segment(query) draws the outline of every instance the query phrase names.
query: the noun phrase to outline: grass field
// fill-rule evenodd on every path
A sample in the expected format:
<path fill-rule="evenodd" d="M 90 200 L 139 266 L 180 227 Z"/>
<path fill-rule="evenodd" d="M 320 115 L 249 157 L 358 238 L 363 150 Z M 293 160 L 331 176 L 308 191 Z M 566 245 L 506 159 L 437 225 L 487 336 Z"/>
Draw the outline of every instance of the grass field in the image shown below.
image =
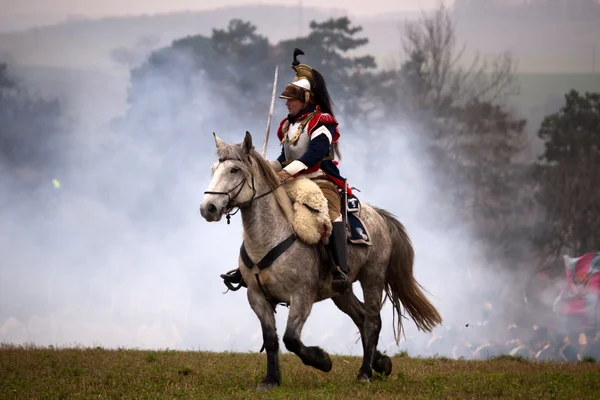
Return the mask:
<path fill-rule="evenodd" d="M 269 393 L 256 393 L 254 388 L 265 372 L 265 354 L 216 353 L 200 352 L 78 349 L 27 348 L 4 345 L 0 348 L 0 398 L 7 399 L 195 399 L 315 398 L 336 399 L 460 398 L 585 399 L 600 399 L 600 366 L 595 362 L 565 363 L 539 363 L 505 357 L 489 361 L 456 361 L 444 359 L 427 359 L 393 356 L 394 369 L 390 377 L 376 376 L 371 383 L 359 383 L 354 379 L 360 365 L 360 357 L 333 356 L 333 370 L 327 374 L 303 365 L 295 355 L 285 354 L 281 355 L 282 386 Z"/>

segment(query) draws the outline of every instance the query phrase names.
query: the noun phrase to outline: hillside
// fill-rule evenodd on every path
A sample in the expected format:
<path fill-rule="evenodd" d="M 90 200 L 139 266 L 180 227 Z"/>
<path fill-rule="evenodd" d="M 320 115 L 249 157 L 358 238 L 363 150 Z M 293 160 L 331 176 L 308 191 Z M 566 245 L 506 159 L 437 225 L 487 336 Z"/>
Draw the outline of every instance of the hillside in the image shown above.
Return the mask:
<path fill-rule="evenodd" d="M 117 66 L 111 55 L 112 50 L 123 48 L 147 51 L 169 45 L 173 40 L 190 35 L 210 35 L 213 28 L 225 29 L 232 18 L 240 18 L 253 21 L 259 28 L 260 32 L 274 41 L 298 34 L 298 18 L 293 11 L 294 7 L 274 6 L 247 6 L 245 7 L 232 7 L 200 12 L 182 12 L 149 16 L 104 18 L 96 20 L 85 20 L 71 21 L 37 29 L 5 34 L 0 34 L 0 54 L 9 54 L 21 64 L 28 64 L 93 69 L 111 69 Z M 332 15 L 341 15 L 315 10 L 306 11 L 316 19 L 325 19 Z"/>
<path fill-rule="evenodd" d="M 254 389 L 264 373 L 266 365 L 265 354 L 207 353 L 203 352 L 150 351 L 89 349 L 27 349 L 5 346 L 0 348 L 0 392 L 5 399 L 68 398 L 182 398 L 226 398 L 230 399 L 277 398 L 382 399 L 415 398 L 561 398 L 578 399 L 595 398 L 600 391 L 600 374 L 596 363 L 545 363 L 506 358 L 489 361 L 454 361 L 446 359 L 423 359 L 393 356 L 393 371 L 389 377 L 377 377 L 369 384 L 360 384 L 354 379 L 362 361 L 359 357 L 333 356 L 333 371 L 324 373 L 306 366 L 293 354 L 283 354 L 280 358 L 283 385 L 270 393 L 256 393 Z"/>
<path fill-rule="evenodd" d="M 112 53 L 117 49 L 130 49 L 146 54 L 153 49 L 170 44 L 172 40 L 189 35 L 210 35 L 212 28 L 225 28 L 232 17 L 253 21 L 260 33 L 269 37 L 272 42 L 307 33 L 310 20 L 323 20 L 333 16 L 345 15 L 343 11 L 305 8 L 301 30 L 297 7 L 257 5 L 255 6 L 231 7 L 199 12 L 183 12 L 148 16 L 109 18 L 94 20 L 73 20 L 55 25 L 17 32 L 0 34 L 0 59 L 10 57 L 20 64 L 99 70 L 112 69 L 119 65 Z M 457 24 L 459 43 L 467 43 L 467 56 L 475 50 L 490 54 L 510 49 L 519 59 L 520 72 L 590 72 L 592 67 L 592 55 L 594 46 L 600 41 L 600 27 L 592 21 L 573 20 L 561 25 L 554 21 L 534 20 L 536 21 L 502 19 L 486 20 L 462 17 Z M 417 18 L 418 13 L 393 14 L 366 18 L 351 16 L 352 21 L 364 28 L 363 32 L 371 41 L 362 51 L 376 56 L 383 67 L 398 60 L 401 52 L 401 35 L 404 20 Z"/>

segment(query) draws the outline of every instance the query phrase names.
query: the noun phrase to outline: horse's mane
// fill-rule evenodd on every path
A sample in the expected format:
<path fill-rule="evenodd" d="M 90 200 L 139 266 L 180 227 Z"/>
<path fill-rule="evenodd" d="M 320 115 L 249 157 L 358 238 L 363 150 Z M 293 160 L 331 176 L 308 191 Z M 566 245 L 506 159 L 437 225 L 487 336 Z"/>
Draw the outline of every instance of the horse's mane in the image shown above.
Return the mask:
<path fill-rule="evenodd" d="M 266 182 L 268 187 L 273 193 L 280 207 L 291 226 L 293 215 L 293 209 L 292 204 L 285 190 L 281 185 L 278 177 L 269 163 L 265 158 L 252 147 L 249 153 L 244 152 L 242 148 L 243 144 L 226 144 L 216 151 L 220 160 L 227 159 L 234 161 L 246 174 L 259 174 L 263 176 Z M 257 193 L 258 196 L 263 193 Z"/>

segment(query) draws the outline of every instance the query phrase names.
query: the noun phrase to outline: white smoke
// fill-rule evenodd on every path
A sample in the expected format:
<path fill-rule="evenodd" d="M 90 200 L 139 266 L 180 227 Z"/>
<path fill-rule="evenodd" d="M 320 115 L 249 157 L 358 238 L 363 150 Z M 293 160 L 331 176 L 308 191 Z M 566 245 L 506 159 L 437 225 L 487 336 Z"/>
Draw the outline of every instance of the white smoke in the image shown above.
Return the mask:
<path fill-rule="evenodd" d="M 181 54 L 176 73 L 182 80 L 165 80 L 159 75 L 147 78 L 143 89 L 134 93 L 139 106 L 122 110 L 111 124 L 87 126 L 98 104 L 112 102 L 100 92 L 77 94 L 87 102 L 77 107 L 79 126 L 75 126 L 76 164 L 54 174 L 62 183 L 61 189 L 47 187 L 0 210 L 1 225 L 0 302 L 0 341 L 56 346 L 79 344 L 86 346 L 188 349 L 219 351 L 258 351 L 263 343 L 259 322 L 247 303 L 245 289 L 224 295 L 225 287 L 218 275 L 236 267 L 241 235 L 241 220 L 234 216 L 230 225 L 205 222 L 197 210 L 210 178 L 210 165 L 215 161 L 213 131 L 226 141 L 240 143 L 246 130 L 253 132 L 256 147 L 261 146 L 267 111 L 251 121 L 238 120 L 238 109 L 226 109 L 228 104 L 185 56 Z M 446 201 L 435 185 L 435 172 L 429 169 L 418 136 L 407 126 L 383 125 L 369 131 L 345 129 L 340 115 L 343 159 L 339 169 L 358 190 L 360 199 L 393 212 L 406 226 L 416 249 L 415 273 L 448 324 L 472 324 L 479 315 L 481 298 L 470 297 L 474 287 L 490 287 L 489 277 L 477 276 L 482 251 L 473 247 L 469 228 L 456 221 L 450 228 L 446 217 L 431 213 L 437 203 Z M 348 316 L 339 311 L 330 300 L 315 305 L 302 334 L 306 345 L 318 345 L 333 353 L 362 354 L 357 330 Z M 388 303 L 382 311 L 383 325 L 379 347 L 391 353 L 407 348 L 411 354 L 422 354 L 429 335 L 417 333 L 412 321 L 405 321 L 409 341 L 394 345 L 391 308 Z M 276 316 L 280 335 L 284 331 L 287 309 L 279 307 Z M 279 152 L 272 128 L 268 158 L 275 159 Z M 274 126 L 286 114 L 282 103 L 275 107 Z M 270 96 L 269 87 L 256 96 Z M 7 182 L 2 190 L 13 189 Z M 290 71 L 282 80 L 292 78 Z"/>

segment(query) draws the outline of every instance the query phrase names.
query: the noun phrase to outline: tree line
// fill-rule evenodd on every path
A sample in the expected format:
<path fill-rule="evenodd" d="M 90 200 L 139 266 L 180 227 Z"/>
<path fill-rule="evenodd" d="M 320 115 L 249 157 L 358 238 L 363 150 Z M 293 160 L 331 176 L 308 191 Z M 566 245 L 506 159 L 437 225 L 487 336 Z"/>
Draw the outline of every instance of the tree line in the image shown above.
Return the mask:
<path fill-rule="evenodd" d="M 50 177 L 45 173 L 60 164 L 65 149 L 59 144 L 64 133 L 65 123 L 64 112 L 58 99 L 44 99 L 32 94 L 26 83 L 19 79 L 15 73 L 14 68 L 4 63 L 0 63 L 0 177 L 11 180 L 17 180 L 21 183 L 21 187 L 34 188 L 38 182 L 38 176 Z M 8 190 L 2 190 L 4 195 L 8 195 Z"/>

